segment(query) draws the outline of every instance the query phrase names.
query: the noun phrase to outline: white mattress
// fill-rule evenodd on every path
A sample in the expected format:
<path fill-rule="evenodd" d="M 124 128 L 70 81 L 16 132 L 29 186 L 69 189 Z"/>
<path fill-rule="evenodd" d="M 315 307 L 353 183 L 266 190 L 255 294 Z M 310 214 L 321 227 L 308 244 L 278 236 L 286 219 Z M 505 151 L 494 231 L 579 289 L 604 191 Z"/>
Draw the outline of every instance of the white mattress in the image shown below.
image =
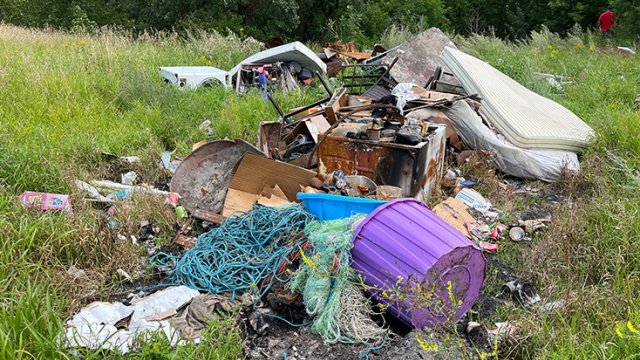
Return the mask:
<path fill-rule="evenodd" d="M 443 52 L 441 57 L 449 68 L 461 82 L 468 93 L 476 93 L 483 98 L 482 105 L 480 112 L 507 140 L 519 147 L 526 148 L 541 148 L 566 150 L 578 152 L 587 147 L 589 141 L 593 135 L 593 130 L 576 115 L 561 105 L 531 91 L 491 66 L 487 63 L 453 48 L 447 47 Z"/>

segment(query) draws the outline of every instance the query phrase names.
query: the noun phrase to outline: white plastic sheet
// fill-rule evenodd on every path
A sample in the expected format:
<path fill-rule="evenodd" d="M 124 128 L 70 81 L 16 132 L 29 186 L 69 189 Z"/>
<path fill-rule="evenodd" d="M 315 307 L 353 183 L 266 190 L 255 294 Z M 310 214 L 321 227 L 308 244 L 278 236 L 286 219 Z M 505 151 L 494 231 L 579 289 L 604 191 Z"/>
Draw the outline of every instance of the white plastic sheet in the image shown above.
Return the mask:
<path fill-rule="evenodd" d="M 154 317 L 162 317 L 162 314 L 169 314 L 172 310 L 180 308 L 190 302 L 199 292 L 184 286 L 168 288 L 141 299 L 130 306 L 118 303 L 95 302 L 84 308 L 67 322 L 67 327 L 62 339 L 65 347 L 113 350 L 117 350 L 124 354 L 131 351 L 135 340 L 148 338 L 154 333 L 161 332 L 166 336 L 172 346 L 178 345 L 180 341 L 179 333 L 170 325 L 169 320 L 147 320 Z"/>

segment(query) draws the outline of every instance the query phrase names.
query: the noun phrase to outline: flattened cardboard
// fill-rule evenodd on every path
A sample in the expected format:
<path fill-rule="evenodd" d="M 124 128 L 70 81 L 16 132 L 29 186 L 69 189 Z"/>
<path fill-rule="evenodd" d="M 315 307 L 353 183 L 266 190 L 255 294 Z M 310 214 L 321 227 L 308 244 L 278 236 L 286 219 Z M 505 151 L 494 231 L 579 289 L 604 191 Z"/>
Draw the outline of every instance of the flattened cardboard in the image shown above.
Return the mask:
<path fill-rule="evenodd" d="M 455 228 L 468 238 L 472 237 L 466 225 L 468 223 L 475 223 L 476 219 L 467 212 L 468 206 L 459 200 L 450 197 L 433 208 L 433 212 L 439 217 Z"/>
<path fill-rule="evenodd" d="M 306 126 L 309 133 L 317 145 L 318 137 L 327 131 L 331 126 L 327 120 L 324 115 L 318 115 L 312 117 L 304 122 Z"/>
<path fill-rule="evenodd" d="M 337 122 L 338 119 L 336 114 L 339 112 L 340 108 L 347 105 L 347 93 L 345 88 L 339 88 L 334 91 L 334 93 L 332 97 L 325 107 L 325 114 L 326 112 L 328 122 L 332 125 Z"/>
<path fill-rule="evenodd" d="M 223 216 L 227 216 L 235 211 L 250 210 L 254 203 L 260 200 L 263 196 L 267 198 L 261 201 L 270 203 L 277 202 L 276 198 L 284 195 L 289 202 L 297 202 L 296 195 L 300 190 L 300 186 L 309 186 L 309 180 L 315 176 L 315 172 L 282 162 L 248 153 L 246 153 L 238 163 L 235 168 L 230 181 L 229 190 L 224 205 Z"/>

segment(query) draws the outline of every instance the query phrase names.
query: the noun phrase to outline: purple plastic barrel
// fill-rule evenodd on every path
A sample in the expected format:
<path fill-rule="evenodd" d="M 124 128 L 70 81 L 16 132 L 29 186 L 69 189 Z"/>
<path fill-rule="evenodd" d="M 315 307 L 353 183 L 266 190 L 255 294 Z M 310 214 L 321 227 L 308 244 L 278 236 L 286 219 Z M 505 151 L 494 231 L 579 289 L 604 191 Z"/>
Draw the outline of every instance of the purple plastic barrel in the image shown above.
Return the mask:
<path fill-rule="evenodd" d="M 367 291 L 375 300 L 388 306 L 387 311 L 409 326 L 417 328 L 432 327 L 447 321 L 458 321 L 471 308 L 479 295 L 485 276 L 485 261 L 481 249 L 453 227 L 437 216 L 422 203 L 414 199 L 398 199 L 379 207 L 360 223 L 354 235 L 354 245 L 352 249 L 352 266 L 363 278 L 366 285 L 374 288 Z"/>

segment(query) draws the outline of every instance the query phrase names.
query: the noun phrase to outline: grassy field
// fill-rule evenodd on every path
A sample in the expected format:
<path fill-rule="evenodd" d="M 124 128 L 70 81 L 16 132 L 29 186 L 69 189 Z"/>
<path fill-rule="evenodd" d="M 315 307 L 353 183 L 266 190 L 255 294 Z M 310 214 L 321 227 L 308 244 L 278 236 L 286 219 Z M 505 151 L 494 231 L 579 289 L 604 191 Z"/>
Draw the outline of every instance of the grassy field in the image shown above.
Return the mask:
<path fill-rule="evenodd" d="M 177 156 L 187 156 L 192 144 L 206 137 L 199 125 L 204 119 L 212 119 L 215 138 L 255 138 L 258 121 L 276 119 L 277 113 L 254 92 L 242 98 L 218 88 L 184 92 L 164 85 L 155 70 L 162 65 L 212 65 L 226 70 L 259 47 L 257 43 L 217 34 L 195 34 L 184 39 L 173 36 L 151 36 L 135 39 L 115 32 L 89 35 L 30 30 L 0 24 L 0 194 L 0 358 L 72 358 L 55 341 L 66 317 L 80 306 L 120 287 L 114 272 L 119 268 L 129 271 L 144 269 L 140 249 L 118 240 L 92 208 L 83 204 L 73 185 L 74 179 L 90 180 L 109 176 L 109 166 L 100 156 L 101 151 L 143 158 L 134 168 L 149 184 L 163 177 L 158 158 L 164 149 L 177 149 Z M 531 245 L 511 249 L 504 261 L 535 278 L 544 298 L 566 300 L 566 306 L 553 314 L 516 309 L 508 313 L 511 320 L 520 324 L 524 337 L 504 354 L 516 358 L 625 358 L 640 353 L 640 278 L 640 178 L 640 112 L 634 109 L 633 100 L 640 95 L 640 70 L 638 58 L 599 52 L 600 43 L 585 35 L 562 40 L 543 32 L 522 43 L 507 43 L 494 38 L 478 37 L 455 40 L 464 50 L 487 61 L 525 85 L 568 106 L 594 128 L 598 136 L 583 157 L 582 175 L 554 184 L 572 200 L 562 205 L 545 237 Z M 241 356 L 238 335 L 226 321 L 212 327 L 204 346 L 189 346 L 173 351 L 163 342 L 146 345 L 138 358 L 235 358 Z M 75 214 L 71 217 L 27 211 L 15 203 L 18 195 L 25 190 L 71 193 Z M 176 219 L 170 209 L 163 209 L 154 199 L 138 199 L 134 206 L 120 205 L 118 219 L 133 230 L 140 219 L 150 219 L 168 231 Z M 317 90 L 275 95 L 284 108 L 311 102 L 322 93 Z M 534 71 L 568 75 L 574 83 L 560 93 L 535 77 Z M 80 279 L 67 274 L 70 264 L 87 271 Z M 114 355 L 86 353 L 87 358 L 102 358 Z"/>

